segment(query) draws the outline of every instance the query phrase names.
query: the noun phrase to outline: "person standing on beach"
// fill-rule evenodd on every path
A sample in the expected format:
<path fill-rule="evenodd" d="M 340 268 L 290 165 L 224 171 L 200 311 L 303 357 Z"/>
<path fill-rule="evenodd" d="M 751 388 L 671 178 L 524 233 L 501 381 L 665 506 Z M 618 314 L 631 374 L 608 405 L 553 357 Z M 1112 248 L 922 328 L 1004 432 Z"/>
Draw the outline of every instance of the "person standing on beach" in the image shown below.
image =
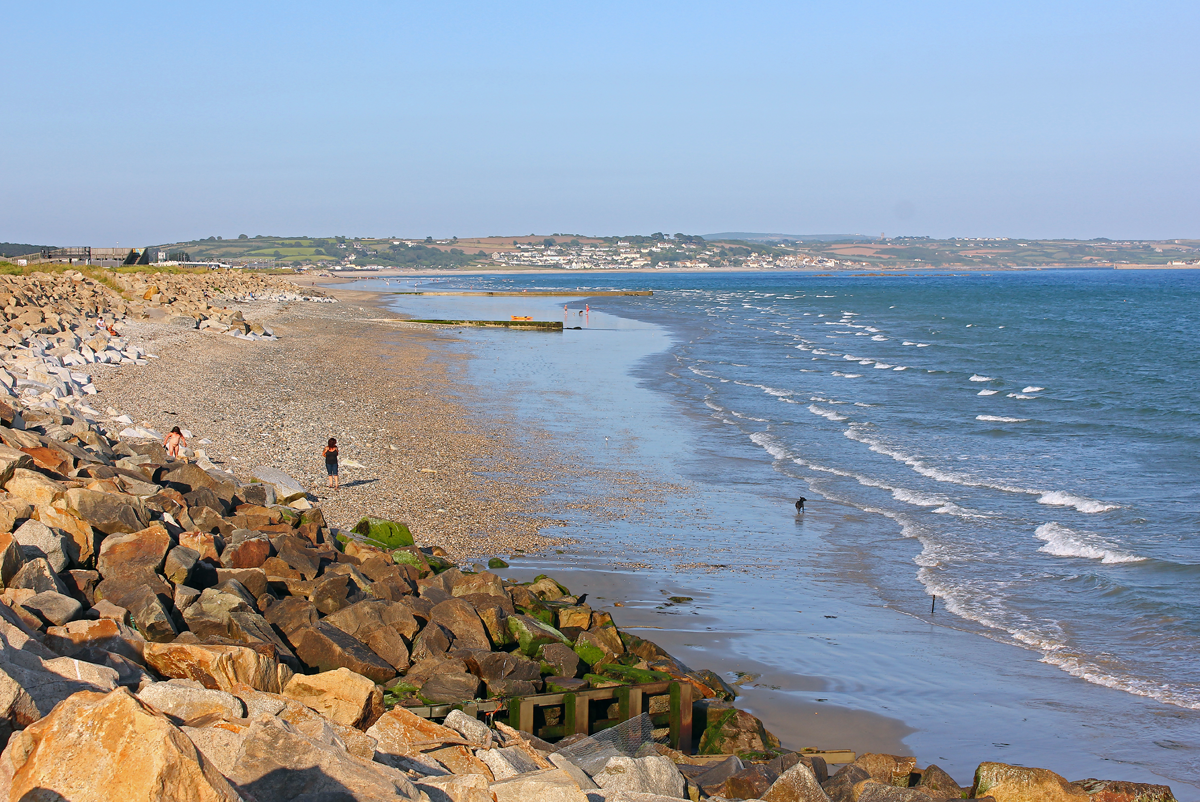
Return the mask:
<path fill-rule="evenodd" d="M 328 478 L 328 486 L 334 489 L 338 489 L 339 485 L 338 480 L 338 448 L 336 438 L 329 438 L 326 447 L 322 451 Z"/>
<path fill-rule="evenodd" d="M 182 433 L 180 427 L 175 426 L 165 438 L 163 443 L 167 451 L 168 457 L 174 459 L 180 459 L 182 450 L 187 447 L 187 442 Z"/>

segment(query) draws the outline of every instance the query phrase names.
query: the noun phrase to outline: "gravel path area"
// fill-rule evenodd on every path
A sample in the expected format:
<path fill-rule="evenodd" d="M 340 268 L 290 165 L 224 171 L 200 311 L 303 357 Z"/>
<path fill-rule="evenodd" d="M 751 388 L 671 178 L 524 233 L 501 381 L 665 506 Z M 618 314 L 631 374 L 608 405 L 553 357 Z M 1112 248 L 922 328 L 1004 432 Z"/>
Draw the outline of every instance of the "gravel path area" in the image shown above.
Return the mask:
<path fill-rule="evenodd" d="M 100 394 L 91 403 L 98 408 L 114 407 L 140 424 L 164 432 L 176 425 L 192 432 L 191 446 L 204 449 L 211 461 L 247 480 L 257 464 L 279 467 L 312 489 L 333 526 L 348 527 L 368 513 L 407 522 L 420 543 L 440 545 L 458 560 L 545 549 L 559 542 L 538 534 L 541 528 L 556 523 L 539 504 L 537 487 L 553 479 L 554 461 L 538 454 L 537 437 L 517 437 L 503 421 L 487 418 L 472 401 L 476 390 L 463 380 L 460 359 L 438 344 L 440 337 L 421 327 L 377 321 L 401 318 L 380 308 L 373 294 L 333 289 L 341 303 L 236 303 L 248 320 L 267 324 L 280 336 L 277 342 L 254 342 L 142 321 L 129 321 L 128 335 L 160 358 L 145 366 L 92 366 L 93 377 Z M 327 489 L 321 450 L 328 437 L 339 439 L 342 489 Z"/>

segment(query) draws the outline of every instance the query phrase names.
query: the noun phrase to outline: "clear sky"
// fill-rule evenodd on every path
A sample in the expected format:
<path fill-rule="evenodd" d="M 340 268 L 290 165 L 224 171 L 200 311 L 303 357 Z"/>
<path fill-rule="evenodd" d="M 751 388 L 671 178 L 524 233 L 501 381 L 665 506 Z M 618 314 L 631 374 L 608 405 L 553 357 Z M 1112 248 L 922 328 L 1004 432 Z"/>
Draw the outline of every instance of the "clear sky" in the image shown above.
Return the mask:
<path fill-rule="evenodd" d="M 979 236 L 1158 238 L 1200 236 L 1200 2 L 1184 1 L 836 2 L 442 3 L 374 2 L 10 2 L 0 4 L 0 240 L 47 244 L 136 245 L 237 234 L 417 236 L 751 231 Z"/>

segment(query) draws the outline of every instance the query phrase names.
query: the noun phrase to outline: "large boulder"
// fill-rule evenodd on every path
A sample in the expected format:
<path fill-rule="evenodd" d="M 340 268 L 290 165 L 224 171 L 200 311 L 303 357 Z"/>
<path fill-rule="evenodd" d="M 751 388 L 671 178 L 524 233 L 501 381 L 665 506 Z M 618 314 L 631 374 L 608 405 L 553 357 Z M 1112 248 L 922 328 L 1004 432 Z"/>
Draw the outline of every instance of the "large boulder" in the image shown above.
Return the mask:
<path fill-rule="evenodd" d="M 396 669 L 372 650 L 351 636 L 324 621 L 290 634 L 288 639 L 294 644 L 297 657 L 310 667 L 325 671 L 346 668 L 375 682 L 383 683 L 397 675 Z"/>
<path fill-rule="evenodd" d="M 865 770 L 872 779 L 884 784 L 905 788 L 910 786 L 913 773 L 916 771 L 916 758 L 912 756 L 900 756 L 876 753 L 866 753 L 858 756 L 853 764 Z"/>
<path fill-rule="evenodd" d="M 142 577 L 157 575 L 163 568 L 167 554 L 172 546 L 170 535 L 162 524 L 156 523 L 136 531 L 107 537 L 101 545 L 97 568 L 105 579 Z"/>
<path fill-rule="evenodd" d="M 304 487 L 285 472 L 276 468 L 265 466 L 258 466 L 253 469 L 253 480 L 274 486 L 277 502 L 281 504 L 289 504 L 298 499 L 306 498 L 307 493 Z"/>
<path fill-rule="evenodd" d="M 761 797 L 764 802 L 828 802 L 829 798 L 818 783 L 818 779 L 810 768 L 803 763 L 798 763 L 784 772 Z"/>
<path fill-rule="evenodd" d="M 399 672 L 410 666 L 410 655 L 403 636 L 406 632 L 410 638 L 417 630 L 417 624 L 409 609 L 397 603 L 384 600 L 365 600 L 327 616 L 325 621 L 362 642 Z"/>
<path fill-rule="evenodd" d="M 0 532 L 0 589 L 8 587 L 13 579 L 25 564 L 25 556 L 20 543 L 16 541 L 11 532 Z"/>
<path fill-rule="evenodd" d="M 731 707 L 720 707 L 715 705 L 708 708 L 707 717 L 707 724 L 700 739 L 697 752 L 703 755 L 757 753 L 770 752 L 780 747 L 780 741 L 767 730 L 760 720 L 748 712 Z"/>
<path fill-rule="evenodd" d="M 146 643 L 144 655 L 145 663 L 160 675 L 164 677 L 196 680 L 206 688 L 233 691 L 238 684 L 244 684 L 256 690 L 279 693 L 293 675 L 292 670 L 275 659 L 247 646 L 220 644 L 182 643 L 177 641 L 170 643 Z"/>
<path fill-rule="evenodd" d="M 1087 793 L 1093 802 L 1176 802 L 1169 786 L 1165 785 L 1091 779 L 1070 783 Z"/>
<path fill-rule="evenodd" d="M 63 494 L 66 509 L 94 528 L 109 535 L 137 532 L 147 527 L 149 519 L 143 502 L 137 497 L 78 488 L 71 488 Z"/>
<path fill-rule="evenodd" d="M 295 675 L 283 690 L 283 695 L 300 702 L 338 723 L 365 730 L 373 724 L 383 712 L 382 691 L 370 680 L 345 668 L 313 675 Z"/>
<path fill-rule="evenodd" d="M 246 708 L 241 700 L 229 692 L 205 688 L 194 680 L 172 680 L 165 682 L 150 683 L 136 693 L 140 701 L 169 716 L 178 723 L 202 722 L 209 723 L 218 720 L 235 720 L 245 716 Z"/>
<path fill-rule="evenodd" d="M 337 800 L 341 802 L 398 802 L 418 799 L 420 794 L 403 773 L 395 769 L 350 754 L 335 736 L 315 737 L 304 733 L 287 721 L 265 715 L 255 720 L 244 735 L 237 758 L 229 774 L 230 779 L 249 796 L 259 800 Z"/>
<path fill-rule="evenodd" d="M 1047 769 L 1023 767 L 993 762 L 983 762 L 977 769 L 971 794 L 973 798 L 992 796 L 999 802 L 1087 802 L 1090 798 L 1085 791 L 1069 783 L 1062 777 Z"/>
<path fill-rule="evenodd" d="M 564 643 L 569 642 L 563 634 L 556 629 L 534 618 L 524 615 L 510 615 L 506 620 L 506 625 L 510 633 L 517 643 L 521 652 L 529 657 L 534 657 L 542 646 L 555 642 Z"/>
<path fill-rule="evenodd" d="M 5 445 L 0 445 L 0 485 L 7 483 L 12 477 L 16 469 L 32 470 L 33 462 L 29 454 Z"/>
<path fill-rule="evenodd" d="M 50 715 L 16 735 L 0 757 L 0 798 L 15 800 L 70 800 L 74 802 L 156 802 L 167 799 L 183 802 L 240 802 L 241 798 L 183 732 L 122 688 L 109 693 L 79 692 L 55 708 Z"/>
<path fill-rule="evenodd" d="M 395 549 L 414 546 L 414 540 L 408 528 L 405 524 L 384 519 L 371 517 L 364 517 L 353 528 L 354 532 L 366 538 L 368 542 L 389 549 Z"/>
<path fill-rule="evenodd" d="M 497 802 L 526 802 L 531 799 L 540 802 L 588 802 L 589 796 L 582 791 L 568 773 L 561 769 L 547 769 L 519 775 L 492 783 L 489 789 L 494 795 Z"/>
<path fill-rule="evenodd" d="M 492 644 L 485 628 L 477 612 L 469 603 L 461 599 L 454 598 L 435 604 L 430 615 L 430 622 L 439 624 L 452 633 L 454 648 L 491 650 Z"/>
<path fill-rule="evenodd" d="M 397 767 L 407 767 L 406 759 L 427 760 L 429 755 L 434 755 L 434 759 L 457 774 L 475 774 L 484 776 L 490 781 L 493 777 L 491 770 L 466 747 L 461 745 L 462 736 L 455 730 L 420 717 L 400 707 L 396 707 L 382 715 L 365 733 L 377 742 L 375 759 L 383 763 Z"/>
<path fill-rule="evenodd" d="M 28 559 L 43 557 L 56 572 L 62 572 L 68 568 L 72 560 L 72 552 L 78 552 L 73 539 L 61 531 L 56 531 L 38 520 L 29 519 L 12 533 L 13 538 L 21 545 L 24 556 Z"/>
<path fill-rule="evenodd" d="M 610 758 L 603 768 L 592 776 L 593 781 L 601 788 L 607 791 L 619 791 L 656 794 L 676 798 L 685 798 L 686 781 L 675 765 L 669 758 L 659 755 L 652 755 L 640 758 L 633 758 L 622 756 Z"/>
<path fill-rule="evenodd" d="M 12 496 L 26 500 L 34 507 L 49 506 L 56 500 L 64 497 L 67 492 L 66 486 L 61 483 L 52 480 L 33 470 L 18 467 L 13 470 L 12 475 L 4 484 L 4 489 Z"/>

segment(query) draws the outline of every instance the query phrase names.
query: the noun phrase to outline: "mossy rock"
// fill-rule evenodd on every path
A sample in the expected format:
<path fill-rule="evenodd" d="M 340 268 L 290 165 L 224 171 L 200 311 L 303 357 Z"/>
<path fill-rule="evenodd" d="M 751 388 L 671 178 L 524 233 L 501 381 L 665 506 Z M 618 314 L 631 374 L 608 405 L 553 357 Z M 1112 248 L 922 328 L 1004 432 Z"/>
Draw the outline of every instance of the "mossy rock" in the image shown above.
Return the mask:
<path fill-rule="evenodd" d="M 537 607 L 524 607 L 518 608 L 520 612 L 545 624 L 553 628 L 556 622 L 556 616 L 553 610 L 543 606 Z"/>
<path fill-rule="evenodd" d="M 497 557 L 493 557 L 488 560 L 487 565 L 489 569 L 494 570 L 508 568 L 509 564 L 503 560 Z"/>
<path fill-rule="evenodd" d="M 725 709 L 717 708 L 710 708 L 707 714 L 707 724 L 700 738 L 696 753 L 701 755 L 769 753 L 773 756 L 780 747 L 780 741 L 767 730 L 759 719 L 745 711 L 730 707 Z"/>
<path fill-rule="evenodd" d="M 434 574 L 439 574 L 456 566 L 456 564 L 447 559 L 433 555 L 426 555 L 426 560 Z"/>
<path fill-rule="evenodd" d="M 626 684 L 618 680 L 595 674 L 585 673 L 582 678 L 587 681 L 592 688 L 598 688 L 617 687 Z"/>
<path fill-rule="evenodd" d="M 608 653 L 603 649 L 585 641 L 579 640 L 572 646 L 576 654 L 584 663 L 590 666 L 595 666 L 604 660 Z"/>
<path fill-rule="evenodd" d="M 543 645 L 557 642 L 570 644 L 567 638 L 555 628 L 536 619 L 524 616 L 509 616 L 506 620 L 506 627 L 517 643 L 520 651 L 527 656 L 533 657 Z"/>
<path fill-rule="evenodd" d="M 294 526 L 298 526 L 301 521 L 301 516 L 300 512 L 289 507 L 285 506 L 276 506 L 272 508 L 281 514 L 283 520 Z"/>
<path fill-rule="evenodd" d="M 640 669 L 617 664 L 607 664 L 599 669 L 599 673 L 605 676 L 633 684 L 640 684 L 666 681 L 671 679 L 670 675 L 662 672 L 646 669 Z"/>
<path fill-rule="evenodd" d="M 364 517 L 353 528 L 354 532 L 381 546 L 386 549 L 394 549 L 414 545 L 414 539 L 406 525 L 385 519 L 369 517 Z"/>

